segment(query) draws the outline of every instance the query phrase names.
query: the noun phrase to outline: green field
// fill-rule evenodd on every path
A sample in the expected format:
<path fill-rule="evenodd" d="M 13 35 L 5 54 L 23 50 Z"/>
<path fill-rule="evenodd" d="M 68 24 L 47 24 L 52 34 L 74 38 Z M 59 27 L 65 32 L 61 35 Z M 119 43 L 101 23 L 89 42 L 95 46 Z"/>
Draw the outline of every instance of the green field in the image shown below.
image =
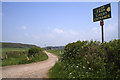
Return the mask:
<path fill-rule="evenodd" d="M 30 60 L 27 59 L 27 56 L 29 48 L 2 48 L 2 56 L 4 60 L 2 62 L 2 66 L 12 65 L 23 64 L 28 64 L 29 63 L 42 61 L 48 59 L 48 56 L 43 52 L 42 52 L 38 54 L 34 57 L 30 57 Z M 9 58 L 5 59 L 6 53 L 7 52 L 8 57 Z"/>
<path fill-rule="evenodd" d="M 64 50 L 59 49 L 57 50 L 48 50 L 46 51 L 54 54 L 60 57 L 64 52 Z"/>
<path fill-rule="evenodd" d="M 2 48 L 2 57 L 4 58 L 6 54 L 6 52 L 13 51 L 26 51 L 30 48 Z M 0 50 L 1 50 L 1 49 L 0 48 Z"/>

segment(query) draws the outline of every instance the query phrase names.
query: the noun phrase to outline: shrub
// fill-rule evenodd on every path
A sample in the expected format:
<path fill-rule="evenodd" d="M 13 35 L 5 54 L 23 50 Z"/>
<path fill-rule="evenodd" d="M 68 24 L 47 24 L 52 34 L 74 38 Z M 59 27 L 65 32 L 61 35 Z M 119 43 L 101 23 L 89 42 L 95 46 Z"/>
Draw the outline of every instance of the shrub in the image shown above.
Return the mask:
<path fill-rule="evenodd" d="M 64 53 L 57 64 L 55 66 L 59 67 L 58 63 L 62 64 L 62 66 L 58 68 L 60 68 L 62 67 L 63 72 L 62 70 L 58 75 L 60 74 L 65 75 L 67 75 L 64 77 L 69 78 L 120 78 L 120 65 L 119 67 L 120 61 L 120 40 L 113 40 L 113 41 L 102 43 L 96 41 L 92 41 L 88 42 L 89 41 L 78 41 L 73 43 L 69 43 L 69 44 L 65 46 L 64 51 Z M 55 72 L 58 73 L 52 69 L 54 71 L 51 74 Z"/>
<path fill-rule="evenodd" d="M 35 56 L 35 54 L 42 52 L 42 49 L 38 47 L 33 47 L 29 49 L 28 52 L 28 57 L 33 56 Z"/>

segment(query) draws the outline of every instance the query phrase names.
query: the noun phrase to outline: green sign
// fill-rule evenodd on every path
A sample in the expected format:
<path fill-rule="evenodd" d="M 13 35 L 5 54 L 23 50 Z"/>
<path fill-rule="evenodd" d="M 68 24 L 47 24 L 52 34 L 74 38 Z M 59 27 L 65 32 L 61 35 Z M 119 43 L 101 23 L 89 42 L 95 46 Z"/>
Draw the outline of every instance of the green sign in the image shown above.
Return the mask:
<path fill-rule="evenodd" d="M 111 8 L 110 3 L 108 4 L 103 6 L 93 9 L 93 22 L 96 22 L 97 21 L 106 19 L 111 18 Z"/>

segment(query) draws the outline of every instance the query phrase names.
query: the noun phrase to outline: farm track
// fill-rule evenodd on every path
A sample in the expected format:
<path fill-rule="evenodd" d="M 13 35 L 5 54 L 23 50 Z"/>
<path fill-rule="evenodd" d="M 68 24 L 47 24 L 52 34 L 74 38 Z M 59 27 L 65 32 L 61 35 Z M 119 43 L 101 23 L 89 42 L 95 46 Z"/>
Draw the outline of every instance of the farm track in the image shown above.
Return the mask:
<path fill-rule="evenodd" d="M 52 68 L 58 59 L 58 57 L 56 55 L 49 53 L 45 51 L 48 56 L 48 59 L 44 61 L 38 62 L 27 64 L 18 65 L 8 66 L 2 67 L 2 78 L 49 78 L 48 75 L 48 71 L 49 73 L 50 68 Z"/>

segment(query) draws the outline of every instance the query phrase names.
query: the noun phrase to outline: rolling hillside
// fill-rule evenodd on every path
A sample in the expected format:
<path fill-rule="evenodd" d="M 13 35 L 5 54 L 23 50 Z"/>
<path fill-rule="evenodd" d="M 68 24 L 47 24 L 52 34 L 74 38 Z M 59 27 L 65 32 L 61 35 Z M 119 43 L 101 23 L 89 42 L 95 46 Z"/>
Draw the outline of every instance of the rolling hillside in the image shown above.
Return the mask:
<path fill-rule="evenodd" d="M 11 43 L 7 42 L 6 44 L 6 42 L 0 42 L 0 45 L 2 43 L 2 49 L 3 48 L 28 48 L 35 47 L 39 47 L 35 45 L 26 44 L 16 43 Z M 1 47 L 1 46 L 0 46 L 0 47 Z"/>

